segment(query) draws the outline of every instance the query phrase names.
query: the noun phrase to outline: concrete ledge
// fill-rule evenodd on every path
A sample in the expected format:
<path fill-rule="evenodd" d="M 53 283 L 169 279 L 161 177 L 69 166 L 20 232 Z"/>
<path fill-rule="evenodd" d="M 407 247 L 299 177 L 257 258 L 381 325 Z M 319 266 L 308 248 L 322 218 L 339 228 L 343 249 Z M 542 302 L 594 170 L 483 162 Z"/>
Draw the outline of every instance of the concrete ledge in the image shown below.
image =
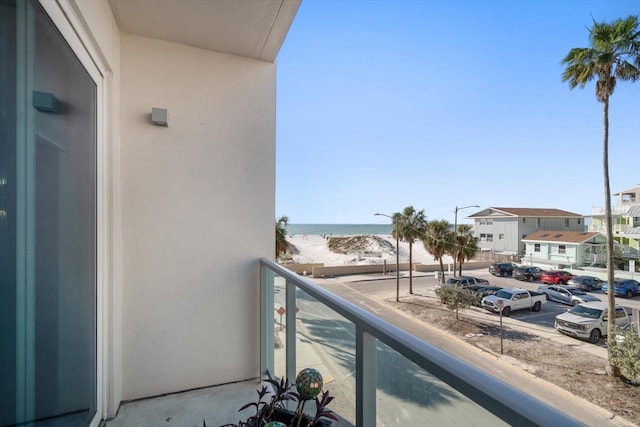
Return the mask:
<path fill-rule="evenodd" d="M 293 272 L 297 274 L 303 274 L 305 272 L 310 275 L 314 268 L 324 267 L 324 263 L 306 263 L 304 264 L 280 264 L 284 267 Z"/>

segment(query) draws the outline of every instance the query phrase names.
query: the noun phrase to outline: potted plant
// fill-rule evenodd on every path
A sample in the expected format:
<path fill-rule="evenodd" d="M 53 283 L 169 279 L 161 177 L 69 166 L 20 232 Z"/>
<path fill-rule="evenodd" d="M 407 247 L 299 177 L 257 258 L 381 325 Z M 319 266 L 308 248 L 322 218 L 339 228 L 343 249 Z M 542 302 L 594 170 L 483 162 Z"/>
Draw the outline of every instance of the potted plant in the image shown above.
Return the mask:
<path fill-rule="evenodd" d="M 322 392 L 323 382 L 321 374 L 313 368 L 307 368 L 299 372 L 296 378 L 295 384 L 291 384 L 289 380 L 284 378 L 279 381 L 271 379 L 264 380 L 271 386 L 263 385 L 258 391 L 258 401 L 244 404 L 238 412 L 251 408 L 255 408 L 255 413 L 246 420 L 235 424 L 229 424 L 222 427 L 327 427 L 331 425 L 330 420 L 338 420 L 337 415 L 326 407 L 334 398 L 326 391 Z M 305 404 L 311 400 L 315 401 L 315 415 L 307 415 L 304 411 Z M 284 405 L 287 401 L 297 402 L 295 411 L 288 411 Z"/>

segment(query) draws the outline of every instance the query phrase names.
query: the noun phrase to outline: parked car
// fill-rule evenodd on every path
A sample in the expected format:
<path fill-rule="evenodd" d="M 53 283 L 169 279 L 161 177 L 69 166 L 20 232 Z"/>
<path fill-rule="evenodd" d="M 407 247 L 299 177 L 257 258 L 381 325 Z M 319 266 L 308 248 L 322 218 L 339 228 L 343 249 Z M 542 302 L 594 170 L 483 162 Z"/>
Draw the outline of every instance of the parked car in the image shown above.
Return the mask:
<path fill-rule="evenodd" d="M 492 263 L 489 269 L 489 273 L 495 276 L 503 276 L 501 277 L 511 276 L 514 269 L 518 267 L 518 266 L 512 263 Z"/>
<path fill-rule="evenodd" d="M 588 292 L 601 289 L 604 281 L 596 277 L 592 276 L 575 276 L 567 282 L 568 285 L 573 286 L 577 288 Z"/>
<path fill-rule="evenodd" d="M 489 285 L 489 280 L 476 278 L 471 276 L 463 276 L 459 277 L 451 277 L 446 280 L 445 284 L 450 285 L 456 285 L 464 287 L 475 285 Z"/>
<path fill-rule="evenodd" d="M 615 295 L 626 296 L 624 297 L 630 298 L 640 293 L 640 283 L 633 279 L 614 279 L 614 291 Z M 604 293 L 608 293 L 609 287 L 609 283 L 604 283 L 601 288 Z"/>
<path fill-rule="evenodd" d="M 566 312 L 556 316 L 555 327 L 559 332 L 578 338 L 585 339 L 593 343 L 598 343 L 601 337 L 607 335 L 607 303 L 602 301 L 579 304 Z M 622 327 L 630 323 L 630 317 L 623 307 L 615 306 L 615 322 L 617 326 Z"/>
<path fill-rule="evenodd" d="M 545 296 L 539 293 L 518 288 L 504 288 L 491 295 L 487 296 L 482 299 L 482 306 L 484 309 L 498 313 L 502 310 L 502 315 L 509 317 L 512 311 L 524 309 L 529 309 L 535 312 L 539 312 L 543 304 L 547 302 Z"/>
<path fill-rule="evenodd" d="M 562 284 L 566 284 L 569 280 L 573 278 L 572 274 L 566 271 L 558 270 L 547 271 L 543 272 L 540 279 L 543 283 L 550 284 L 556 284 L 554 285 Z"/>
<path fill-rule="evenodd" d="M 623 344 L 625 340 L 625 336 L 630 333 L 632 332 L 636 334 L 637 334 L 637 331 L 636 331 L 633 323 L 628 323 L 628 324 L 619 329 L 619 330 L 615 337 L 615 340 L 617 344 Z"/>
<path fill-rule="evenodd" d="M 543 270 L 538 267 L 532 266 L 521 266 L 513 269 L 512 277 L 518 280 L 530 281 L 539 280 L 543 272 Z"/>
<path fill-rule="evenodd" d="M 544 294 L 548 300 L 554 301 L 575 306 L 581 303 L 595 301 L 600 301 L 600 299 L 585 292 L 575 287 L 550 285 L 543 285 L 538 287 L 538 292 Z"/>
<path fill-rule="evenodd" d="M 473 305 L 481 306 L 482 297 L 483 298 L 486 296 L 495 294 L 495 293 L 503 288 L 496 286 L 491 286 L 487 285 L 473 285 L 466 288 L 470 292 L 474 293 L 477 297 L 477 302 Z"/>

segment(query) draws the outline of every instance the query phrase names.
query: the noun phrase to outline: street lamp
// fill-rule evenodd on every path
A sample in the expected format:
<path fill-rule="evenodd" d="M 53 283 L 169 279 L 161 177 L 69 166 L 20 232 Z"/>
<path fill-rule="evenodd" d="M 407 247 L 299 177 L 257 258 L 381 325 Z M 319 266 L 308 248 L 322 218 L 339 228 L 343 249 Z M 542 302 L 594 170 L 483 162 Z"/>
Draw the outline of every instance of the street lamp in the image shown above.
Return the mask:
<path fill-rule="evenodd" d="M 468 206 L 460 207 L 456 206 L 455 209 L 454 233 L 453 258 L 453 271 L 454 277 L 456 274 L 456 264 L 458 247 L 457 240 L 457 215 L 459 210 L 461 210 L 469 208 L 477 208 L 480 206 L 476 205 L 470 205 Z"/>
<path fill-rule="evenodd" d="M 397 225 L 397 217 L 393 217 L 385 214 L 379 213 L 375 213 L 374 216 L 383 216 L 392 219 L 395 232 L 396 236 L 396 302 L 399 302 L 399 231 Z"/>

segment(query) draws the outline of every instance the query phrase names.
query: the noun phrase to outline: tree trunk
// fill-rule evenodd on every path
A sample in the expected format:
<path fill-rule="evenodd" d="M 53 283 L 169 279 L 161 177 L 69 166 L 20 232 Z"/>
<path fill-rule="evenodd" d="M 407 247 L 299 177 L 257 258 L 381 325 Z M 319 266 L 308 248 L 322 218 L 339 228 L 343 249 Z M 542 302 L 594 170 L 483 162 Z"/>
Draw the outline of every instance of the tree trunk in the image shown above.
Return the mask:
<path fill-rule="evenodd" d="M 607 302 L 608 300 L 608 312 L 607 339 L 610 343 L 614 338 L 615 316 L 615 301 L 613 249 L 613 235 L 612 224 L 611 201 L 611 195 L 609 179 L 608 152 L 608 144 L 609 122 L 608 114 L 609 106 L 609 96 L 606 96 L 603 103 L 603 126 L 604 130 L 603 141 L 603 160 L 604 180 L 605 202 L 606 236 L 607 234 L 607 271 L 608 293 Z M 612 362 L 612 357 L 611 350 L 613 346 L 608 345 L 608 360 L 611 368 L 610 371 L 613 376 L 619 371 Z"/>

